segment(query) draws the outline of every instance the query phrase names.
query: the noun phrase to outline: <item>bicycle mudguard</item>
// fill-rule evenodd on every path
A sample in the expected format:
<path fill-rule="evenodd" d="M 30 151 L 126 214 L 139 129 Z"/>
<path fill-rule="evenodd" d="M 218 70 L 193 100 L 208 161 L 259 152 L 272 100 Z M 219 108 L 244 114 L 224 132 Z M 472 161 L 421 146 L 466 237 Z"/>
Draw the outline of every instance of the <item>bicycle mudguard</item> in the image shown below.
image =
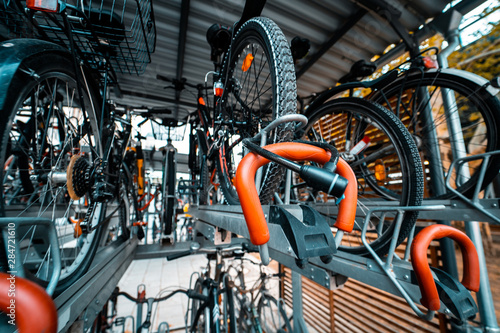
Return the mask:
<path fill-rule="evenodd" d="M 57 310 L 51 297 L 45 291 L 45 290 L 33 282 L 27 280 L 16 276 L 4 273 L 0 273 L 0 309 L 7 315 L 9 324 L 15 325 L 18 329 L 20 333 L 29 333 L 36 332 L 53 333 L 57 332 L 57 323 L 58 319 Z"/>
<path fill-rule="evenodd" d="M 440 300 L 438 291 L 427 258 L 427 250 L 432 240 L 449 237 L 457 242 L 462 252 L 464 272 L 463 274 L 462 285 L 469 290 L 478 292 L 480 284 L 479 259 L 474 245 L 465 233 L 453 227 L 439 224 L 435 224 L 427 227 L 418 233 L 414 239 L 411 248 L 411 262 L 414 269 L 420 290 L 422 295 L 421 304 L 430 310 L 435 311 L 439 310 L 440 306 Z"/>
<path fill-rule="evenodd" d="M 255 176 L 257 169 L 271 161 L 253 152 L 251 152 L 243 158 L 238 167 L 236 174 L 235 184 L 249 232 L 251 242 L 255 245 L 262 245 L 268 242 L 270 237 L 266 220 L 255 185 Z M 348 184 L 344 194 L 345 198 L 339 203 L 339 210 L 336 222 L 334 226 L 343 231 L 351 232 L 353 228 L 357 204 L 357 182 L 354 173 L 345 160 L 339 159 L 337 166 L 336 173 L 348 180 Z M 330 153 L 319 147 L 302 143 L 287 142 L 273 144 L 263 147 L 263 148 L 283 157 L 295 161 L 311 161 L 324 164 L 330 160 Z"/>
<path fill-rule="evenodd" d="M 395 69 L 382 76 L 374 80 L 366 81 L 358 81 L 345 83 L 331 88 L 319 94 L 311 103 L 305 112 L 304 115 L 309 118 L 311 114 L 328 100 L 338 94 L 342 92 L 347 91 L 351 89 L 362 88 L 369 88 L 374 89 L 385 86 L 389 84 L 398 78 L 398 73 Z"/>
<path fill-rule="evenodd" d="M 49 52 L 62 53 L 71 56 L 69 51 L 63 47 L 53 43 L 36 39 L 12 39 L 0 43 L 0 109 L 2 109 L 4 105 L 6 96 L 12 79 L 23 61 L 28 58 L 36 55 Z M 24 69 L 28 72 L 30 69 Z"/>
<path fill-rule="evenodd" d="M 260 16 L 261 13 L 266 3 L 266 0 L 246 0 L 244 8 L 241 17 L 238 22 L 235 26 L 234 31 L 237 32 L 245 22 L 253 18 L 254 17 Z"/>

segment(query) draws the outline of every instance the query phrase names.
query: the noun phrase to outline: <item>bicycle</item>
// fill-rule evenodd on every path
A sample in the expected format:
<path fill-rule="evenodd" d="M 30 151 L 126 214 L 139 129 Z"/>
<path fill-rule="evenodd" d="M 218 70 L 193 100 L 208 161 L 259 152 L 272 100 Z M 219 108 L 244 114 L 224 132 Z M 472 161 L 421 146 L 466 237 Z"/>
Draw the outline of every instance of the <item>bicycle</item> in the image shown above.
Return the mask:
<path fill-rule="evenodd" d="M 376 9 L 371 9 L 375 14 L 388 21 L 393 29 L 400 37 L 409 54 L 409 59 L 393 71 L 379 77 L 372 81 L 358 81 L 363 78 L 372 75 L 380 64 L 360 60 L 353 64 L 350 72 L 338 81 L 343 84 L 316 95 L 304 114 L 309 117 L 328 100 L 340 94 L 346 94 L 360 96 L 378 103 L 394 112 L 397 117 L 401 119 L 416 141 L 426 170 L 426 177 L 424 177 L 425 197 L 431 199 L 453 198 L 454 194 L 444 186 L 444 179 L 450 165 L 455 159 L 500 149 L 499 129 L 500 123 L 500 102 L 496 96 L 499 92 L 495 79 L 490 82 L 477 75 L 461 70 L 445 68 L 447 63 L 438 53 L 436 48 L 420 50 L 416 41 L 402 26 L 397 17 L 388 17 L 386 12 Z M 482 160 L 475 165 L 469 164 L 470 175 L 454 175 L 454 185 L 457 191 L 468 197 L 472 196 L 480 173 Z M 483 184 L 483 189 L 497 176 L 500 169 L 500 161 L 496 159 L 489 162 Z M 458 36 L 456 31 L 447 32 L 451 51 L 457 44 Z M 391 200 L 395 196 L 378 191 L 381 196 Z M 428 54 L 434 50 L 440 66 Z M 379 164 L 379 168 L 384 168 L 384 164 Z M 371 186 L 377 191 L 374 184 Z"/>
<path fill-rule="evenodd" d="M 125 157 L 131 131 L 129 110 L 114 109 L 106 100 L 109 85 L 116 84 L 115 71 L 142 73 L 154 48 L 155 33 L 151 2 L 146 1 L 133 18 L 142 22 L 129 32 L 123 24 L 109 26 L 116 17 L 110 10 L 55 3 L 54 8 L 31 7 L 28 11 L 20 1 L 9 1 L 7 10 L 20 18 L 27 28 L 33 28 L 28 34 L 40 39 L 12 39 L 2 43 L 2 59 L 10 61 L 9 70 L 3 62 L 2 72 L 8 80 L 8 88 L 2 91 L 1 112 L 5 115 L 0 122 L 0 160 L 3 167 L 1 173 L 4 184 L 0 204 L 2 216 L 29 216 L 48 217 L 57 225 L 62 261 L 62 271 L 56 294 L 60 293 L 86 272 L 98 248 L 114 237 L 109 235 L 109 230 L 115 230 L 118 224 L 123 239 L 128 238 L 133 221 L 129 219 L 139 213 L 126 210 L 136 204 L 129 205 L 136 191 L 134 183 L 135 162 L 129 163 Z M 51 248 L 37 232 L 36 225 L 19 231 L 19 240 L 24 268 L 29 278 L 44 285 L 51 270 Z M 139 38 L 127 46 L 128 33 L 138 34 Z M 137 59 L 128 58 L 134 54 L 147 55 Z"/>
<path fill-rule="evenodd" d="M 236 305 L 235 307 L 238 314 L 238 331 L 243 332 L 292 332 L 290 321 L 287 314 L 285 305 L 282 299 L 277 299 L 268 292 L 267 283 L 272 277 L 282 277 L 282 273 L 277 273 L 271 274 L 264 271 L 264 267 L 262 263 L 257 263 L 248 258 L 242 257 L 239 265 L 235 266 L 234 262 L 227 270 L 231 276 L 231 269 L 236 270 L 236 275 L 231 278 L 234 288 L 237 292 L 235 293 Z M 259 277 L 249 289 L 245 281 L 244 261 L 259 266 Z"/>
<path fill-rule="evenodd" d="M 176 211 L 177 207 L 176 186 L 176 150 L 171 141 L 170 136 L 170 127 L 169 129 L 169 138 L 166 146 L 162 149 L 162 153 L 164 156 L 164 160 L 162 174 L 161 195 L 162 193 L 161 203 L 160 222 L 162 225 L 163 235 L 171 235 L 173 232 L 175 241 L 175 232 L 177 225 L 177 216 Z"/>
<path fill-rule="evenodd" d="M 202 248 L 199 243 L 194 242 L 191 246 L 190 250 L 170 255 L 167 255 L 167 260 L 174 260 L 189 255 L 201 253 L 206 253 L 208 262 L 206 267 L 200 272 L 194 272 L 191 276 L 189 284 L 190 288 L 187 293 L 190 300 L 186 314 L 186 322 L 189 324 L 190 332 L 236 332 L 236 315 L 234 307 L 234 299 L 231 280 L 225 265 L 224 259 L 242 256 L 244 251 L 248 250 L 247 244 L 243 242 L 235 242 L 226 246 L 222 246 L 213 248 Z M 211 261 L 215 261 L 214 271 L 212 270 Z"/>
<path fill-rule="evenodd" d="M 431 68 L 434 63 L 422 55 L 434 49 L 420 51 L 409 35 L 394 19 L 391 26 L 399 34 L 410 53 L 410 60 L 398 68 L 372 81 L 356 81 L 371 74 L 376 70 L 376 64 L 363 61 L 356 62 L 349 73 L 338 81 L 342 84 L 310 97 L 311 101 L 304 113 L 309 119 L 309 127 L 296 135 L 302 139 L 325 142 L 334 142 L 341 155 L 354 168 L 360 187 L 360 203 L 372 201 L 393 201 L 397 205 L 420 205 L 422 194 L 427 199 L 453 198 L 454 194 L 444 187 L 444 178 L 452 161 L 460 156 L 476 154 L 482 151 L 494 151 L 500 149 L 498 130 L 500 123 L 500 103 L 495 96 L 497 90 L 490 83 L 476 75 L 464 71 Z M 398 129 L 396 135 L 390 126 L 380 124 L 380 117 L 388 118 L 387 112 L 382 111 L 368 112 L 343 112 L 342 102 L 332 98 L 346 95 L 364 97 L 392 111 L 395 116 L 401 120 L 411 136 Z M 387 244 L 393 228 L 384 216 L 372 216 L 370 238 L 377 253 L 382 254 L 388 250 Z M 482 160 L 475 165 L 469 164 L 470 175 L 454 175 L 456 190 L 467 196 L 472 195 L 480 173 Z M 295 200 L 317 202 L 328 201 L 328 197 L 306 187 L 299 179 L 295 179 Z M 340 249 L 361 254 L 367 254 L 359 238 L 361 219 L 356 224 L 357 233 Z M 415 223 L 419 212 L 406 212 L 398 242 L 403 241 Z M 488 163 L 484 187 L 498 174 L 500 163 L 496 160 Z M 391 147 L 410 140 L 416 141 L 418 156 L 413 151 L 409 154 Z M 420 164 L 419 156 L 426 174 L 412 174 Z M 331 126 L 335 123 L 341 127 Z"/>
<path fill-rule="evenodd" d="M 214 64 L 214 70 L 205 76 L 205 87 L 201 86 L 199 90 L 202 99 L 198 98 L 198 117 L 196 121 L 196 138 L 193 137 L 191 160 L 199 159 L 201 179 L 206 183 L 208 177 L 214 175 L 214 184 L 221 184 L 217 187 L 223 193 L 224 201 L 230 204 L 238 204 L 239 200 L 233 183 L 237 165 L 246 152 L 242 146 L 242 139 L 252 136 L 274 119 L 284 115 L 296 112 L 296 88 L 292 57 L 286 38 L 276 24 L 268 18 L 259 17 L 266 1 L 246 1 L 240 20 L 230 28 L 215 24 L 207 31 L 207 39 L 211 47 L 211 59 Z M 271 165 L 263 174 L 262 181 L 261 198 L 264 203 L 270 201 L 282 178 L 282 170 Z M 267 135 L 267 142 L 281 142 L 291 138 L 293 129 L 287 125 L 275 130 Z M 209 75 L 212 77 L 213 99 L 205 95 L 208 88 Z M 202 188 L 199 174 L 190 186 Z M 200 205 L 209 201 L 206 194 L 202 193 L 200 197 Z M 182 89 L 186 82 L 176 82 Z M 158 79 L 166 79 L 160 75 Z"/>
<path fill-rule="evenodd" d="M 137 289 L 137 298 L 126 292 L 122 291 L 117 287 L 115 289 L 93 324 L 92 333 L 113 332 L 112 328 L 118 326 L 122 326 L 124 331 L 127 321 L 132 321 L 132 327 L 127 327 L 127 331 L 140 333 L 149 332 L 153 328 L 154 320 L 154 304 L 169 300 L 174 296 L 178 294 L 183 294 L 190 295 L 193 293 L 188 290 L 182 289 L 177 289 L 170 292 L 162 297 L 163 292 L 159 293 L 156 297 L 146 297 L 146 289 L 145 285 L 139 285 Z M 137 316 L 117 317 L 117 313 L 118 301 L 121 296 L 137 304 Z M 158 325 L 158 332 L 164 332 L 169 330 L 169 326 L 167 322 L 163 322 Z M 143 314 L 143 305 L 146 304 L 146 313 L 145 318 L 142 318 Z"/>

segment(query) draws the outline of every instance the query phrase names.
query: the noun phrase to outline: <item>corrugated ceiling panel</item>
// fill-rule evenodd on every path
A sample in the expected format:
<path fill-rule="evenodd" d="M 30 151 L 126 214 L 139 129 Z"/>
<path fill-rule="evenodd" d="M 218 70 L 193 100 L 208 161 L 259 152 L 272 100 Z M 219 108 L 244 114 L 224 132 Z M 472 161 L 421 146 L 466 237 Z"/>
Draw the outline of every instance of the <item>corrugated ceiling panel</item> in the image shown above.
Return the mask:
<path fill-rule="evenodd" d="M 124 75 L 119 77 L 121 90 L 134 92 L 134 96 L 126 95 L 119 101 L 135 106 L 163 107 L 172 111 L 167 117 L 185 118 L 188 112 L 194 111 L 196 92 L 182 91 L 177 114 L 175 103 L 175 93 L 173 89 L 163 89 L 170 84 L 156 80 L 156 73 L 175 79 L 177 71 L 178 43 L 182 0 L 154 1 L 157 30 L 157 47 L 151 63 L 142 77 Z M 362 58 L 368 60 L 374 55 L 382 52 L 388 45 L 398 42 L 399 38 L 385 21 L 371 12 L 366 15 L 325 54 L 301 76 L 298 82 L 299 95 L 303 96 L 326 89 L 347 73 L 354 62 Z M 309 1 L 293 0 L 268 0 L 262 15 L 272 18 L 281 28 L 289 41 L 297 35 L 311 39 L 311 49 L 307 58 L 296 63 L 298 70 L 322 47 L 347 20 L 360 10 L 359 4 L 366 0 L 313 0 Z M 193 84 L 202 83 L 207 72 L 213 70 L 213 65 L 210 60 L 210 50 L 205 35 L 212 22 L 230 26 L 239 19 L 245 0 L 190 0 L 190 6 L 186 44 L 182 76 Z M 400 21 L 406 29 L 415 30 L 427 19 L 440 13 L 449 1 L 445 0 L 386 0 L 402 13 Z M 146 98 L 137 97 L 141 95 Z"/>

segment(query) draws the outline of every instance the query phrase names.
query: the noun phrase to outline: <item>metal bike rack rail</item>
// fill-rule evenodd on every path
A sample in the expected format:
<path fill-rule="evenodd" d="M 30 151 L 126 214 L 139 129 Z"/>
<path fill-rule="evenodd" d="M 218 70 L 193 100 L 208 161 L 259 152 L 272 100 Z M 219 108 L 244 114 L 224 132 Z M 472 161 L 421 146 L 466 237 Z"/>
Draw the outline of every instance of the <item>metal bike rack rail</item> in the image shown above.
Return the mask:
<path fill-rule="evenodd" d="M 444 219 L 462 221 L 476 221 L 493 222 L 490 214 L 500 219 L 500 203 L 498 199 L 480 199 L 475 202 L 482 207 L 483 211 L 474 208 L 466 201 L 458 199 L 452 199 L 430 200 L 424 199 L 421 207 L 440 205 L 444 206 L 442 210 L 432 211 L 421 210 L 419 213 L 419 219 L 436 220 L 440 220 Z M 398 207 L 397 202 L 383 201 L 367 201 L 362 201 L 363 208 L 358 207 L 356 217 L 365 217 L 369 210 L 383 206 L 387 206 Z M 328 216 L 332 215 L 336 215 L 338 210 L 336 206 L 329 203 L 316 203 L 311 205 L 320 213 Z"/>
<path fill-rule="evenodd" d="M 138 240 L 135 237 L 126 241 L 117 241 L 107 246 L 98 252 L 95 257 L 92 265 L 86 274 L 61 294 L 54 301 L 57 308 L 59 317 L 58 322 L 58 332 L 66 332 L 70 330 L 73 332 L 80 332 L 87 331 L 92 325 L 95 319 L 110 296 L 121 278 L 132 261 L 137 247 Z"/>
<path fill-rule="evenodd" d="M 325 287 L 332 290 L 342 286 L 349 277 L 397 296 L 405 297 L 408 302 L 420 303 L 421 294 L 411 264 L 407 261 L 391 255 L 391 260 L 388 264 L 393 274 L 387 274 L 387 270 L 379 263 L 386 259 L 364 257 L 339 251 L 333 255 L 331 262 L 325 263 L 317 257 L 310 258 L 305 262 L 297 262 L 297 256 L 280 225 L 269 223 L 270 239 L 268 245 L 271 258 Z M 219 229 L 230 231 L 249 239 L 246 223 L 240 206 L 215 205 L 207 206 L 192 207 L 189 213 L 205 225 L 203 229 L 207 235 L 212 235 Z M 409 207 L 413 210 L 419 210 L 424 215 L 431 215 L 446 208 L 442 205 L 433 206 Z M 381 202 L 376 210 L 380 211 L 385 209 L 391 211 L 406 208 L 385 206 Z M 295 215 L 295 210 L 300 209 L 297 205 L 285 205 L 280 206 Z M 439 312 L 447 314 L 452 312 L 442 303 Z M 263 206 L 264 212 L 269 217 L 269 206 Z M 371 211 L 366 216 L 370 217 Z"/>

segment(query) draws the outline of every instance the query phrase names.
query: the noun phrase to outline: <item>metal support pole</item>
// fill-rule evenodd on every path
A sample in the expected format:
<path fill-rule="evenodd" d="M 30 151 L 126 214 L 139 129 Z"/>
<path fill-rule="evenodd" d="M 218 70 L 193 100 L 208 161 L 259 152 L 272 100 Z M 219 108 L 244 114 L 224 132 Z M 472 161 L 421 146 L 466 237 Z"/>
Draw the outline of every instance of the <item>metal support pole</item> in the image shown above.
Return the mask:
<path fill-rule="evenodd" d="M 485 332 L 500 332 L 495 313 L 494 305 L 490 286 L 479 223 L 474 221 L 469 222 L 465 222 L 465 229 L 466 233 L 471 239 L 477 250 L 480 267 L 480 291 L 477 293 L 478 307 L 482 324 Z M 442 93 L 443 103 L 448 125 L 453 157 L 456 159 L 462 158 L 467 156 L 466 146 L 463 138 L 462 129 L 458 113 L 456 107 L 456 102 L 454 96 L 447 91 L 447 89 L 443 89 Z M 447 34 L 447 39 L 449 46 L 438 55 L 438 62 L 443 69 L 448 66 L 447 58 L 459 43 L 458 30 L 454 30 Z M 470 178 L 470 174 L 467 165 L 457 169 L 457 183 Z"/>
<path fill-rule="evenodd" d="M 479 223 L 477 222 L 465 222 L 465 228 L 466 234 L 470 237 L 476 248 L 478 255 L 480 270 L 480 288 L 476 295 L 477 297 L 478 308 L 484 332 L 493 333 L 499 333 L 500 329 L 497 322 L 493 300 L 486 263 Z"/>
<path fill-rule="evenodd" d="M 443 167 L 438 139 L 434 124 L 434 120 L 429 93 L 426 88 L 422 87 L 417 92 L 420 105 L 426 106 L 421 110 L 419 115 L 423 125 L 424 146 L 429 160 L 429 170 L 432 181 L 430 184 L 435 195 L 441 195 L 446 193 L 446 189 L 442 167 Z M 458 273 L 454 245 L 452 240 L 448 238 L 444 238 L 439 240 L 443 261 L 443 269 L 453 277 L 458 278 Z M 442 69 L 447 67 L 447 57 L 455 49 L 458 44 L 458 39 L 455 34 L 451 34 L 452 39 L 448 41 L 448 47 L 442 50 L 438 56 L 438 61 Z M 448 119 L 452 116 L 449 111 L 453 111 L 453 100 L 442 101 Z M 438 223 L 446 225 L 451 225 L 451 221 L 437 221 Z M 442 91 L 443 95 L 444 100 L 446 95 L 450 95 Z M 463 139 L 462 134 L 459 132 L 461 138 Z"/>
<path fill-rule="evenodd" d="M 441 195 L 446 193 L 446 189 L 444 181 L 444 177 L 442 169 L 442 163 L 437 135 L 434 124 L 434 118 L 430 104 L 430 97 L 426 88 L 422 87 L 417 92 L 419 96 L 420 104 L 426 105 L 423 109 L 419 111 L 419 116 L 423 125 L 424 146 L 429 160 L 429 170 L 432 181 L 430 184 L 433 192 L 437 195 Z M 443 269 L 453 277 L 458 279 L 458 272 L 456 262 L 455 251 L 453 241 L 448 238 L 443 238 L 439 240 L 443 261 Z M 437 221 L 438 223 L 446 225 L 451 225 L 451 221 Z"/>
<path fill-rule="evenodd" d="M 298 333 L 307 333 L 308 331 L 307 326 L 303 317 L 302 289 L 302 277 L 299 273 L 292 270 L 292 291 L 293 313 L 293 332 Z"/>

